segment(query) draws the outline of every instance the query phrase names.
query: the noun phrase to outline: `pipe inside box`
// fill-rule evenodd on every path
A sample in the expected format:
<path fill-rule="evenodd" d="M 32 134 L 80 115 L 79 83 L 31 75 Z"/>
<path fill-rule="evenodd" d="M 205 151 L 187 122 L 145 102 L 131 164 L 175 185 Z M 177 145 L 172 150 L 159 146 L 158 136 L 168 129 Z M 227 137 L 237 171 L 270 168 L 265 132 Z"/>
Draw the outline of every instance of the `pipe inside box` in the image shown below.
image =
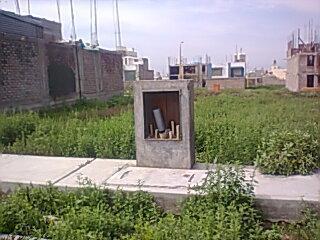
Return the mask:
<path fill-rule="evenodd" d="M 180 121 L 180 110 L 179 91 L 170 91 L 166 92 L 143 92 L 144 114 L 144 130 L 145 138 L 150 140 L 154 139 L 159 140 L 181 140 Z"/>

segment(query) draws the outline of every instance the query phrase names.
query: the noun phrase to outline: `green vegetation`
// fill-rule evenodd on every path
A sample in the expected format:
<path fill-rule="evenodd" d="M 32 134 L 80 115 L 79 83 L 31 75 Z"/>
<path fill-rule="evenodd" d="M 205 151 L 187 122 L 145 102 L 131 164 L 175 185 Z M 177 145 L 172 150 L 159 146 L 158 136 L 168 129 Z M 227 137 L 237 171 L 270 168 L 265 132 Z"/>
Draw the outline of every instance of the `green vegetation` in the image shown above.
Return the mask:
<path fill-rule="evenodd" d="M 263 139 L 268 140 L 274 132 L 286 130 L 290 132 L 298 130 L 304 133 L 311 135 L 313 139 L 318 141 L 316 148 L 320 150 L 320 96 L 306 95 L 304 96 L 290 93 L 283 89 L 269 89 L 261 88 L 259 89 L 251 89 L 243 91 L 225 91 L 214 97 L 205 92 L 201 92 L 197 98 L 195 107 L 196 111 L 195 125 L 196 127 L 196 148 L 198 161 L 205 162 L 253 164 L 257 156 L 257 152 L 262 143 Z"/>
<path fill-rule="evenodd" d="M 175 215 L 162 212 L 149 194 L 140 191 L 128 194 L 118 191 L 111 193 L 93 186 L 81 188 L 74 191 L 61 191 L 51 185 L 40 188 L 20 188 L 8 196 L 1 196 L 0 201 L 0 232 L 61 240 L 89 240 L 126 239 L 137 240 L 178 239 L 182 240 L 193 239 L 214 240 L 238 239 L 248 240 L 252 239 L 267 240 L 296 239 L 303 240 L 316 239 L 319 235 L 319 228 L 320 218 L 316 215 L 309 214 L 301 221 L 292 225 L 274 225 L 268 228 L 263 227 L 263 223 L 260 214 L 253 206 L 252 184 L 244 181 L 244 171 L 228 167 L 224 167 L 210 173 L 202 185 L 194 188 L 197 194 L 186 199 L 182 204 L 181 215 Z"/>
<path fill-rule="evenodd" d="M 133 97 L 127 96 L 115 97 L 106 102 L 94 101 L 80 101 L 74 107 L 66 106 L 55 109 L 46 109 L 39 112 L 9 114 L 0 116 L 0 151 L 2 144 L 3 152 L 14 153 L 44 155 L 67 156 L 92 157 L 125 158 L 133 159 L 135 157 L 134 136 L 132 106 Z"/>
<path fill-rule="evenodd" d="M 258 163 L 264 172 L 276 174 L 307 174 L 320 165 L 320 96 L 309 94 L 294 94 L 280 88 L 271 87 L 234 91 L 224 91 L 217 95 L 204 90 L 196 90 L 195 113 L 196 147 L 197 161 L 202 162 L 251 164 Z M 80 101 L 74 107 L 67 106 L 54 109 L 46 109 L 39 112 L 8 114 L 0 114 L 0 152 L 13 153 L 47 155 L 114 158 L 135 159 L 134 128 L 132 105 L 132 96 L 119 96 L 106 102 L 96 101 Z M 301 165 L 302 161 L 306 165 Z"/>
<path fill-rule="evenodd" d="M 307 133 L 297 130 L 291 132 L 285 129 L 284 131 L 274 132 L 270 135 L 268 139 L 263 139 L 261 146 L 258 150 L 257 163 L 263 173 L 287 175 L 298 174 L 309 174 L 319 166 L 320 160 L 319 142 L 314 137 Z"/>

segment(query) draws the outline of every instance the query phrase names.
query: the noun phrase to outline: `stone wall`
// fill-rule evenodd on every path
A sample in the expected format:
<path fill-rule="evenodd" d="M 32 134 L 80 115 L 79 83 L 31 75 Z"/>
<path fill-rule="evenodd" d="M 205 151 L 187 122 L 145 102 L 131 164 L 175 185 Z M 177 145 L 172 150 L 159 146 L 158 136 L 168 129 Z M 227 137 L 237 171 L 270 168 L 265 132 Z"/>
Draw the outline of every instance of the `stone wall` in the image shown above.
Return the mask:
<path fill-rule="evenodd" d="M 223 79 L 214 79 L 206 80 L 206 85 L 209 90 L 212 90 L 214 84 L 218 84 L 220 85 L 220 89 L 244 89 L 245 87 L 245 78 L 225 78 Z"/>
<path fill-rule="evenodd" d="M 86 98 L 91 98 L 106 99 L 115 94 L 119 94 L 123 91 L 122 66 L 122 58 L 120 54 L 110 51 L 100 49 L 94 50 L 81 49 L 73 45 L 62 43 L 44 43 L 44 40 L 36 38 L 29 39 L 27 38 L 15 37 L 2 34 L 0 38 L 0 109 L 13 108 L 38 108 L 43 106 L 59 104 L 63 102 L 73 102 L 81 97 Z"/>

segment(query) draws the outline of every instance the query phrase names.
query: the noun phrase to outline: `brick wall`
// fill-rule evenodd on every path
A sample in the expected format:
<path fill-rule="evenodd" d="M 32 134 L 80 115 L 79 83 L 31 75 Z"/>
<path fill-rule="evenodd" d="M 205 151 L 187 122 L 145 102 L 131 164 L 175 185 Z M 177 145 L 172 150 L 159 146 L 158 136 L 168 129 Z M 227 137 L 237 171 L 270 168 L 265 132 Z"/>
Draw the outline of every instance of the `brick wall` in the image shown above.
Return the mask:
<path fill-rule="evenodd" d="M 44 43 L 39 39 L 28 39 L 23 41 L 19 38 L 11 36 L 9 37 L 1 33 L 0 38 L 0 108 L 11 107 L 22 107 L 30 105 L 35 107 L 48 104 L 49 99 L 48 96 L 48 88 L 46 74 L 44 71 L 44 58 L 45 60 L 44 51 Z"/>
<path fill-rule="evenodd" d="M 209 90 L 212 90 L 213 88 L 213 84 L 218 84 L 220 85 L 220 89 L 244 89 L 245 87 L 245 78 L 229 78 L 225 79 L 214 79 L 206 80 L 206 85 Z"/>
<path fill-rule="evenodd" d="M 274 85 L 285 86 L 286 84 L 286 80 L 278 78 L 275 76 L 271 75 L 267 75 L 262 77 L 262 84 L 263 86 Z"/>
<path fill-rule="evenodd" d="M 9 37 L 2 34 L 0 38 L 0 109 L 11 108 L 37 108 L 42 106 L 59 104 L 63 102 L 73 102 L 80 97 L 80 91 L 83 98 L 93 98 L 106 99 L 113 95 L 123 92 L 122 58 L 120 54 L 111 51 L 103 50 L 92 50 L 78 49 L 73 45 L 58 43 L 49 43 L 45 44 L 43 40 L 39 39 L 27 39 L 23 41 L 19 38 Z M 55 84 L 54 92 L 52 86 Z"/>
<path fill-rule="evenodd" d="M 112 94 L 114 92 L 119 92 L 123 91 L 124 87 L 123 80 L 123 72 L 122 57 L 120 54 L 109 51 L 104 50 L 100 50 L 101 64 L 101 70 L 102 74 L 101 76 L 102 86 L 102 90 L 103 94 L 108 95 Z"/>
<path fill-rule="evenodd" d="M 99 53 L 98 51 L 94 51 L 80 50 L 79 48 L 79 61 L 80 65 L 81 87 L 83 96 L 90 98 L 91 96 L 95 97 L 95 94 L 100 90 L 99 88 L 99 84 L 101 75 L 99 72 L 98 68 L 100 68 L 100 66 L 98 66 L 98 61 Z"/>

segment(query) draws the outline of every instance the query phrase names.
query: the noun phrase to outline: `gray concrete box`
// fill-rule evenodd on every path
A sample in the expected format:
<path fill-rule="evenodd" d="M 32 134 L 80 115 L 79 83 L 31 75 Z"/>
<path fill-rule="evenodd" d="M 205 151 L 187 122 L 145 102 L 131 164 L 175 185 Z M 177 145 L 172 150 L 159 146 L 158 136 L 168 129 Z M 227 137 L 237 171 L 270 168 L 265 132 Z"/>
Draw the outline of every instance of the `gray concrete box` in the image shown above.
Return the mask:
<path fill-rule="evenodd" d="M 194 145 L 194 96 L 193 87 L 194 85 L 192 80 L 161 80 L 157 81 L 149 80 L 143 80 L 141 81 L 136 81 L 134 85 L 134 104 L 135 126 L 136 156 L 138 166 L 145 167 L 152 167 L 173 168 L 188 169 L 192 168 L 195 160 Z M 153 113 L 154 108 L 160 108 L 162 113 L 167 130 L 175 129 L 168 135 L 173 137 L 165 139 L 156 138 L 154 131 L 150 130 L 150 123 L 156 130 L 157 126 Z M 173 120 L 175 127 L 170 127 Z"/>

